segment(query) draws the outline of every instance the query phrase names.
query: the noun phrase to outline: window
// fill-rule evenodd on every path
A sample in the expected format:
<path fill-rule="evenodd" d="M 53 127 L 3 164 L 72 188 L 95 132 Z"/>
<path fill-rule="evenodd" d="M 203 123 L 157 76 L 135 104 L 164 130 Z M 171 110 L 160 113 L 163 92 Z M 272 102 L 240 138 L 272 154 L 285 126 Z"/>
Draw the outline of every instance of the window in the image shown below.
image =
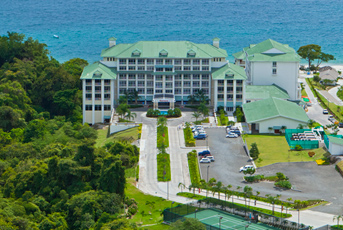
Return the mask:
<path fill-rule="evenodd" d="M 165 84 L 165 88 L 172 88 L 173 84 L 172 82 L 168 82 Z"/>
<path fill-rule="evenodd" d="M 185 74 L 183 78 L 185 80 L 189 80 L 190 79 L 190 75 L 189 74 Z"/>
<path fill-rule="evenodd" d="M 163 72 L 163 68 L 156 68 L 156 72 Z"/>
<path fill-rule="evenodd" d="M 138 74 L 138 79 L 145 79 L 145 78 L 144 74 Z"/>
<path fill-rule="evenodd" d="M 137 62 L 136 61 L 135 59 L 129 59 L 129 65 L 133 65 Z"/>
<path fill-rule="evenodd" d="M 119 89 L 119 94 L 124 94 L 126 92 L 126 88 L 123 88 Z"/>
<path fill-rule="evenodd" d="M 149 87 L 153 87 L 153 81 L 147 81 L 147 86 Z"/>
<path fill-rule="evenodd" d="M 153 88 L 148 88 L 147 90 L 147 94 L 153 94 Z"/>
<path fill-rule="evenodd" d="M 126 59 L 119 59 L 119 64 L 122 64 L 120 65 L 125 64 L 126 66 Z"/>
<path fill-rule="evenodd" d="M 119 86 L 122 87 L 126 87 L 126 81 L 119 81 Z"/>
<path fill-rule="evenodd" d="M 172 64 L 172 59 L 166 59 L 165 62 L 166 65 L 168 65 Z"/>
<path fill-rule="evenodd" d="M 183 68 L 180 66 L 176 66 L 173 68 L 177 71 L 179 71 Z"/>
<path fill-rule="evenodd" d="M 174 61 L 174 65 L 181 65 L 181 59 L 175 59 Z"/>
<path fill-rule="evenodd" d="M 209 89 L 207 88 L 202 88 L 204 94 L 209 94 Z"/>
<path fill-rule="evenodd" d="M 190 59 L 184 59 L 184 65 L 190 65 Z"/>
<path fill-rule="evenodd" d="M 186 87 L 190 87 L 191 86 L 191 82 L 189 81 L 184 81 L 184 85 L 182 86 Z"/>
<path fill-rule="evenodd" d="M 232 102 L 233 96 L 232 94 L 228 94 L 227 97 L 227 98 L 230 102 L 231 100 Z"/>
<path fill-rule="evenodd" d="M 97 111 L 101 111 L 101 105 L 95 105 L 95 109 L 93 110 Z"/>
<path fill-rule="evenodd" d="M 162 75 L 156 75 L 155 80 L 158 81 L 162 81 Z"/>
<path fill-rule="evenodd" d="M 147 76 L 147 80 L 153 80 L 153 75 L 149 74 Z"/>
<path fill-rule="evenodd" d="M 224 84 L 224 80 L 218 80 L 218 84 Z"/>
<path fill-rule="evenodd" d="M 202 71 L 209 71 L 209 67 L 207 66 L 203 66 L 202 69 Z"/>
<path fill-rule="evenodd" d="M 218 93 L 223 93 L 224 91 L 224 87 L 218 87 Z"/>
<path fill-rule="evenodd" d="M 92 86 L 86 86 L 86 90 L 87 92 L 92 91 Z"/>
<path fill-rule="evenodd" d="M 95 94 L 95 100 L 101 100 L 101 94 Z"/>
<path fill-rule="evenodd" d="M 277 67 L 277 62 L 272 62 L 272 67 Z"/>
<path fill-rule="evenodd" d="M 181 87 L 182 86 L 182 82 L 180 81 L 175 81 L 175 87 Z"/>
<path fill-rule="evenodd" d="M 203 74 L 202 77 L 203 80 L 208 80 L 209 79 L 209 75 L 207 74 Z"/>
<path fill-rule="evenodd" d="M 189 95 L 190 93 L 190 89 L 188 87 L 187 89 L 183 89 L 183 94 Z"/>
<path fill-rule="evenodd" d="M 154 63 L 154 59 L 147 59 L 147 64 L 149 65 L 153 65 Z"/>
<path fill-rule="evenodd" d="M 184 66 L 184 71 L 190 71 L 191 69 L 191 67 L 189 66 Z"/>
<path fill-rule="evenodd" d="M 238 85 L 239 84 L 242 84 L 243 82 L 243 80 L 237 80 Z"/>
<path fill-rule="evenodd" d="M 138 88 L 138 94 L 145 94 L 145 89 L 143 88 Z"/>
<path fill-rule="evenodd" d="M 236 87 L 236 91 L 238 92 L 242 92 L 242 87 Z"/>
<path fill-rule="evenodd" d="M 144 65 L 145 63 L 145 59 L 138 59 L 138 64 L 140 65 Z"/>
<path fill-rule="evenodd" d="M 85 110 L 87 111 L 91 111 L 92 109 L 92 105 L 86 105 L 85 108 L 86 106 Z"/>
<path fill-rule="evenodd" d="M 119 70 L 126 70 L 126 66 L 121 66 L 120 65 Z"/>
<path fill-rule="evenodd" d="M 101 92 L 101 86 L 95 86 L 95 92 Z"/>
<path fill-rule="evenodd" d="M 129 66 L 129 70 L 136 70 L 136 67 L 134 66 Z"/>
<path fill-rule="evenodd" d="M 198 74 L 194 74 L 193 76 L 193 80 L 199 80 L 200 79 L 200 75 Z"/>
<path fill-rule="evenodd" d="M 110 94 L 104 94 L 104 100 L 110 100 Z"/>
<path fill-rule="evenodd" d="M 154 93 L 158 94 L 163 92 L 163 90 L 159 89 L 154 91 L 156 92 Z"/>
<path fill-rule="evenodd" d="M 165 68 L 165 72 L 171 72 L 172 70 L 172 68 Z"/>
<path fill-rule="evenodd" d="M 193 87 L 200 87 L 200 82 L 198 81 L 193 81 Z"/>
<path fill-rule="evenodd" d="M 145 70 L 145 66 L 138 66 L 138 70 Z"/>
<path fill-rule="evenodd" d="M 224 95 L 222 94 L 218 94 L 218 96 L 217 97 L 219 101 L 222 101 L 224 97 Z"/>
<path fill-rule="evenodd" d="M 135 87 L 136 85 L 136 81 L 129 81 L 128 84 L 129 87 Z"/>
<path fill-rule="evenodd" d="M 165 78 L 166 81 L 172 81 L 173 79 L 174 78 L 170 75 L 167 75 Z"/>
<path fill-rule="evenodd" d="M 96 81 L 95 79 L 95 85 L 101 85 L 101 80 L 97 79 Z"/>
<path fill-rule="evenodd" d="M 201 85 L 202 83 L 201 87 L 208 87 L 209 86 L 209 82 L 207 81 L 202 81 Z"/>
<path fill-rule="evenodd" d="M 272 74 L 275 75 L 277 74 L 277 69 L 272 69 Z"/>
<path fill-rule="evenodd" d="M 155 82 L 155 88 L 162 88 L 163 87 L 162 82 Z"/>
<path fill-rule="evenodd" d="M 135 88 L 129 88 L 128 91 L 128 93 L 133 93 L 135 90 Z"/>
<path fill-rule="evenodd" d="M 202 65 L 209 65 L 209 60 L 207 59 L 203 59 L 202 61 Z"/>
<path fill-rule="evenodd" d="M 229 112 L 233 112 L 233 107 L 227 107 L 227 111 Z"/>
<path fill-rule="evenodd" d="M 227 84 L 232 85 L 233 84 L 233 80 L 227 80 Z"/>
<path fill-rule="evenodd" d="M 233 92 L 233 87 L 227 87 L 227 92 Z"/>
<path fill-rule="evenodd" d="M 104 105 L 104 111 L 110 111 L 111 109 L 111 105 Z"/>
<path fill-rule="evenodd" d="M 181 94 L 182 93 L 182 89 L 180 88 L 175 88 L 175 94 Z"/>
<path fill-rule="evenodd" d="M 104 89 L 105 93 L 106 92 L 110 91 L 110 86 L 105 86 Z"/>
<path fill-rule="evenodd" d="M 200 70 L 200 67 L 198 66 L 193 66 L 193 70 L 196 71 Z"/>
<path fill-rule="evenodd" d="M 200 65 L 200 59 L 194 59 L 193 61 L 193 65 Z"/>
<path fill-rule="evenodd" d="M 106 85 L 110 85 L 110 80 L 106 79 L 105 81 L 104 79 L 104 84 Z"/>
<path fill-rule="evenodd" d="M 199 90 L 200 89 L 193 89 L 193 94 L 196 94 Z"/>
<path fill-rule="evenodd" d="M 128 79 L 133 80 L 137 79 L 136 78 L 135 74 L 129 74 Z"/>
<path fill-rule="evenodd" d="M 157 59 L 156 61 L 156 65 L 162 65 L 163 63 L 163 59 Z"/>
<path fill-rule="evenodd" d="M 145 85 L 145 81 L 138 81 L 138 86 L 140 87 L 144 87 Z"/>
<path fill-rule="evenodd" d="M 178 75 L 175 76 L 175 80 L 181 80 L 182 78 L 182 76 L 178 74 Z"/>
<path fill-rule="evenodd" d="M 119 79 L 126 79 L 126 74 L 120 74 L 119 77 Z"/>
<path fill-rule="evenodd" d="M 88 79 L 86 81 L 86 85 L 91 85 L 92 84 L 92 80 Z"/>
<path fill-rule="evenodd" d="M 165 93 L 172 94 L 173 92 L 173 90 L 165 90 Z"/>
<path fill-rule="evenodd" d="M 154 70 L 154 66 L 147 66 L 147 71 L 153 71 Z"/>
<path fill-rule="evenodd" d="M 92 94 L 86 94 L 86 100 L 92 100 Z"/>

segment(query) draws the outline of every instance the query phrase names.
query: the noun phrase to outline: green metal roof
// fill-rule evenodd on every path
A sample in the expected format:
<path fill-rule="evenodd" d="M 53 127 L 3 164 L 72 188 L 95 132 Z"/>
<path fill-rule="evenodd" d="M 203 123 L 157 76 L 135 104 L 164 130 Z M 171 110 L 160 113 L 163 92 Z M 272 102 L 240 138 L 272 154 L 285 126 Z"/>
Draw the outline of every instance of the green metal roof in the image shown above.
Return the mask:
<path fill-rule="evenodd" d="M 115 41 L 118 40 L 114 37 L 112 37 L 107 40 L 111 41 Z"/>
<path fill-rule="evenodd" d="M 233 56 L 234 58 L 239 59 L 244 59 L 245 58 L 245 54 L 244 51 L 239 51 L 241 52 L 234 53 Z"/>
<path fill-rule="evenodd" d="M 291 62 L 300 62 L 300 56 L 296 53 L 294 49 L 290 47 L 286 44 L 282 44 L 271 39 L 268 39 L 264 41 L 255 45 L 255 44 L 250 45 L 249 47 L 245 47 L 243 50 L 247 53 L 249 62 L 250 61 L 268 61 Z M 238 55 L 239 52 L 234 54 L 234 55 Z"/>
<path fill-rule="evenodd" d="M 225 49 L 217 48 L 209 44 L 197 44 L 192 42 L 186 41 L 141 41 L 131 44 L 119 44 L 102 50 L 101 57 L 131 58 L 134 50 L 141 50 L 140 58 L 159 58 L 161 50 L 168 50 L 166 57 L 171 58 L 188 58 L 187 53 L 191 50 L 195 52 L 194 58 L 203 58 L 222 57 L 227 58 L 227 53 Z"/>
<path fill-rule="evenodd" d="M 116 79 L 116 73 L 115 68 L 110 68 L 104 65 L 99 62 L 96 62 L 92 64 L 87 66 L 84 68 L 80 79 Z"/>
<path fill-rule="evenodd" d="M 216 68 L 212 68 L 212 79 L 215 80 L 229 79 L 238 80 L 246 80 L 247 78 L 245 70 L 243 68 L 231 63 L 227 63 L 227 64 L 220 68 L 214 69 Z"/>
<path fill-rule="evenodd" d="M 343 139 L 341 138 L 329 135 L 328 136 L 329 142 L 336 144 L 343 145 Z"/>
<path fill-rule="evenodd" d="M 287 101 L 282 99 L 273 98 L 266 99 L 249 103 L 243 104 L 243 109 L 247 123 L 252 123 L 261 121 L 266 120 L 272 118 L 281 117 L 299 121 L 300 122 L 306 123 L 309 119 L 305 112 L 303 108 L 292 102 Z"/>
<path fill-rule="evenodd" d="M 285 90 L 278 86 L 274 84 L 272 85 L 261 85 L 263 86 L 257 85 L 247 85 L 246 87 L 245 96 L 246 100 L 257 100 L 266 99 L 272 97 L 283 99 L 288 99 L 290 98 L 286 90 Z"/>

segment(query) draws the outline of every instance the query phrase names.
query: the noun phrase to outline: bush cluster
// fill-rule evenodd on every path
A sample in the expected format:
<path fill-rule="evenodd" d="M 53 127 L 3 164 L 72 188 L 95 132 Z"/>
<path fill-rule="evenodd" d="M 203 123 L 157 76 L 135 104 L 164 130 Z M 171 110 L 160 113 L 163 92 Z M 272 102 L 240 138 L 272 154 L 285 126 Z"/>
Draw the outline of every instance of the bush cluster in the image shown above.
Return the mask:
<path fill-rule="evenodd" d="M 309 157 L 313 157 L 315 154 L 316 153 L 311 151 L 309 152 L 308 153 Z"/>
<path fill-rule="evenodd" d="M 197 156 L 197 152 L 195 149 L 187 154 L 189 170 L 190 174 L 191 183 L 194 184 L 199 184 L 201 179 L 200 174 Z"/>
<path fill-rule="evenodd" d="M 292 186 L 290 182 L 285 180 L 277 182 L 274 184 L 274 185 L 278 187 L 286 188 L 287 189 L 291 189 Z"/>
<path fill-rule="evenodd" d="M 180 117 L 181 115 L 182 114 L 180 109 L 178 108 L 174 108 L 176 109 L 170 109 L 166 112 L 169 114 L 165 115 L 160 115 L 160 111 L 158 110 L 148 109 L 147 112 L 146 116 L 149 117 L 157 117 L 161 116 L 170 117 Z"/>
<path fill-rule="evenodd" d="M 245 181 L 250 182 L 257 182 L 261 181 L 265 179 L 264 176 L 265 175 L 256 175 L 252 176 L 246 176 L 244 177 Z"/>
<path fill-rule="evenodd" d="M 194 138 L 193 133 L 190 127 L 187 127 L 183 129 L 185 142 L 186 147 L 195 147 L 196 142 Z"/>
<path fill-rule="evenodd" d="M 169 181 L 171 180 L 170 163 L 170 155 L 166 153 L 161 153 L 157 155 L 157 171 L 158 181 Z"/>

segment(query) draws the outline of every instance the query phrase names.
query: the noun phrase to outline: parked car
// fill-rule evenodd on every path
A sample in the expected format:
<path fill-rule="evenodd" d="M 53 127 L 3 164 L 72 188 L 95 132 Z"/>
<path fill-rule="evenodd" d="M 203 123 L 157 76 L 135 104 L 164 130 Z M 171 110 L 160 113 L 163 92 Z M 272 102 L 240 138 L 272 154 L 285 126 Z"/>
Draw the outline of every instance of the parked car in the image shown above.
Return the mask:
<path fill-rule="evenodd" d="M 324 109 L 323 112 L 323 114 L 329 114 L 327 109 Z"/>
<path fill-rule="evenodd" d="M 334 118 L 333 115 L 329 115 L 328 118 L 328 120 L 330 120 Z"/>
<path fill-rule="evenodd" d="M 208 134 L 199 134 L 193 137 L 198 140 L 201 139 L 206 139 L 207 135 Z"/>
<path fill-rule="evenodd" d="M 339 128 L 343 128 L 343 123 L 341 121 L 339 124 Z"/>
<path fill-rule="evenodd" d="M 239 135 L 237 136 L 241 136 L 241 132 L 238 130 L 232 130 L 228 133 L 233 133 Z"/>
<path fill-rule="evenodd" d="M 234 126 L 232 126 L 231 125 L 230 130 L 239 130 L 239 128 Z"/>
<path fill-rule="evenodd" d="M 200 163 L 211 163 L 211 160 L 207 158 L 202 158 L 200 161 Z"/>
<path fill-rule="evenodd" d="M 227 134 L 226 137 L 227 138 L 236 138 L 239 136 L 236 134 L 231 132 Z"/>
<path fill-rule="evenodd" d="M 246 171 L 248 169 L 253 169 L 254 168 L 253 165 L 246 165 L 242 167 L 241 167 L 239 171 L 240 172 Z"/>
<path fill-rule="evenodd" d="M 214 162 L 215 161 L 214 156 L 206 156 L 206 158 L 211 160 L 211 162 Z"/>
<path fill-rule="evenodd" d="M 209 150 L 205 150 L 203 151 L 198 153 L 199 156 L 203 156 L 210 155 L 211 154 Z"/>
<path fill-rule="evenodd" d="M 312 106 L 312 103 L 307 103 L 307 106 L 310 107 Z"/>

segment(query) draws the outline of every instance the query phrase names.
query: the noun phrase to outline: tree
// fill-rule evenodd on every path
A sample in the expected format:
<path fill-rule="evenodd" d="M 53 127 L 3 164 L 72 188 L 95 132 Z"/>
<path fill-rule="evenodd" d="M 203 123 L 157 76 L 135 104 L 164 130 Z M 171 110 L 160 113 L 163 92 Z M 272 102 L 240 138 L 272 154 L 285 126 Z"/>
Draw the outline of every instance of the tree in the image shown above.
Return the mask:
<path fill-rule="evenodd" d="M 200 103 L 204 103 L 205 104 L 208 99 L 208 98 L 205 94 L 205 92 L 201 89 L 197 91 L 194 96 L 196 100 L 200 102 Z"/>
<path fill-rule="evenodd" d="M 247 186 L 245 186 L 244 188 L 244 192 L 245 204 L 246 207 L 246 199 L 249 198 L 251 197 L 249 196 L 254 195 L 252 193 L 253 189 L 251 187 Z M 249 201 L 249 207 L 250 205 L 250 199 Z"/>
<path fill-rule="evenodd" d="M 314 120 L 310 119 L 309 121 L 308 119 L 307 125 L 309 128 L 310 129 L 314 128 L 315 127 L 315 123 L 316 123 Z"/>
<path fill-rule="evenodd" d="M 260 154 L 256 143 L 252 143 L 251 145 L 251 149 L 249 150 L 250 154 L 250 155 L 253 159 L 257 159 L 259 157 L 259 153 Z"/>
<path fill-rule="evenodd" d="M 139 103 L 138 102 L 139 97 L 140 99 L 139 92 L 135 89 L 132 91 L 131 91 L 129 95 L 130 95 L 129 98 L 131 98 L 135 100 L 135 104 Z"/>
<path fill-rule="evenodd" d="M 206 229 L 205 225 L 198 220 L 193 218 L 186 218 L 184 221 L 180 220 L 177 221 L 171 224 L 171 230 L 206 230 Z"/>
<path fill-rule="evenodd" d="M 221 190 L 223 186 L 222 182 L 218 181 L 213 188 L 213 195 L 214 195 L 216 191 L 218 194 L 218 199 L 220 199 L 220 196 Z"/>
<path fill-rule="evenodd" d="M 187 99 L 188 97 L 188 103 L 189 101 L 192 105 L 195 101 L 196 103 L 196 97 L 193 95 L 188 95 Z"/>
<path fill-rule="evenodd" d="M 343 215 L 338 215 L 333 217 L 333 221 L 337 220 L 337 227 L 339 227 L 339 221 L 342 220 L 343 220 Z"/>
<path fill-rule="evenodd" d="M 121 104 L 120 103 L 116 109 L 116 111 L 118 114 L 119 115 L 123 118 L 125 114 L 129 111 L 129 107 L 128 104 L 124 103 Z"/>
<path fill-rule="evenodd" d="M 128 109 L 126 116 L 125 114 L 125 118 L 127 118 L 129 120 L 133 119 L 138 116 L 137 115 L 137 114 L 132 112 L 129 110 Z"/>
<path fill-rule="evenodd" d="M 161 118 L 160 116 L 157 120 L 157 125 L 160 126 L 164 126 L 164 128 L 167 124 L 167 118 L 163 116 Z"/>
<path fill-rule="evenodd" d="M 184 184 L 180 182 L 178 185 L 178 189 L 179 187 L 181 190 L 182 193 L 182 189 L 186 189 L 185 188 L 185 184 Z"/>
<path fill-rule="evenodd" d="M 310 44 L 308 45 L 302 46 L 298 49 L 297 53 L 298 53 L 300 57 L 308 61 L 309 67 L 310 68 L 311 67 L 311 63 L 315 60 L 318 60 L 316 68 L 317 70 L 319 66 L 323 61 L 326 62 L 327 62 L 331 60 L 335 60 L 334 56 L 329 54 L 323 53 L 321 50 L 321 46 L 314 44 Z"/>
<path fill-rule="evenodd" d="M 196 123 L 197 123 L 197 119 L 202 115 L 198 112 L 195 112 L 191 115 L 196 119 Z"/>
<path fill-rule="evenodd" d="M 209 114 L 209 108 L 204 104 L 206 103 L 201 103 L 199 107 L 198 106 L 198 111 L 205 117 L 207 117 Z"/>
<path fill-rule="evenodd" d="M 304 129 L 304 125 L 303 124 L 299 124 L 297 127 L 297 129 Z"/>
<path fill-rule="evenodd" d="M 318 83 L 321 79 L 318 75 L 314 75 L 313 80 L 314 81 Z"/>

